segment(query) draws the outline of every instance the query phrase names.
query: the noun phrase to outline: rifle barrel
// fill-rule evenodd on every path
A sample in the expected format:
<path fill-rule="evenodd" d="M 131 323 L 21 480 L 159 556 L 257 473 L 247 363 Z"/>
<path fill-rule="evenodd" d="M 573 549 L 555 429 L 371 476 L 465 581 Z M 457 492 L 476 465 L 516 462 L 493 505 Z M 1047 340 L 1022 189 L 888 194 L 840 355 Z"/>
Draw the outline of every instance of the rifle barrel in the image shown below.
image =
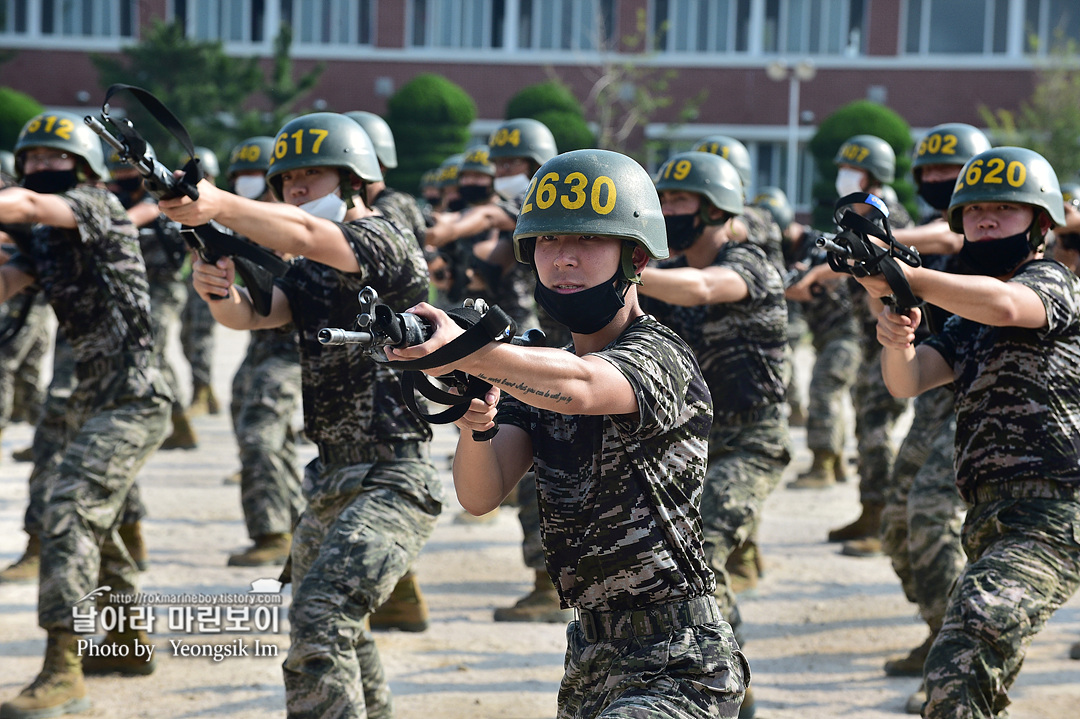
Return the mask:
<path fill-rule="evenodd" d="M 372 334 L 367 332 L 359 332 L 349 331 L 338 328 L 324 328 L 319 331 L 317 337 L 319 342 L 324 345 L 340 345 L 353 344 L 372 345 L 374 339 Z"/>

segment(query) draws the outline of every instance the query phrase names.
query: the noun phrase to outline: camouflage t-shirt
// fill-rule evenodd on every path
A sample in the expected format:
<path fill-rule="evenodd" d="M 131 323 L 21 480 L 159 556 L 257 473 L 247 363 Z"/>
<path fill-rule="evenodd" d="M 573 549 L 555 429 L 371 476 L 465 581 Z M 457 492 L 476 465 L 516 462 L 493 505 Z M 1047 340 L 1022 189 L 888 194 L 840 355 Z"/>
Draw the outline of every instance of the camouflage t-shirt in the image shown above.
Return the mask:
<path fill-rule="evenodd" d="M 358 345 L 324 346 L 317 341 L 318 331 L 326 327 L 353 329 L 359 308 L 357 297 L 362 287 L 373 286 L 382 301 L 399 313 L 428 298 L 428 277 L 424 258 L 412 234 L 377 216 L 339 224 L 357 259 L 360 271 L 352 274 L 305 258 L 298 258 L 278 283 L 288 298 L 299 336 L 300 358 L 302 370 L 305 434 L 320 445 L 336 445 L 430 440 L 430 427 L 404 405 L 398 372 L 367 357 Z"/>
<path fill-rule="evenodd" d="M 782 230 L 767 210 L 758 207 L 746 206 L 739 218 L 747 226 L 748 234 L 746 241 L 762 249 L 771 263 L 783 274 L 785 267 L 782 245 L 783 241 Z"/>
<path fill-rule="evenodd" d="M 424 244 L 427 225 L 416 199 L 412 195 L 387 187 L 374 199 L 371 206 L 379 211 L 399 227 L 411 231 L 422 248 Z"/>
<path fill-rule="evenodd" d="M 140 249 L 136 229 L 116 196 L 103 188 L 80 186 L 57 195 L 71 207 L 77 222 L 76 230 L 36 225 L 29 237 L 17 239 L 19 251 L 11 260 L 13 267 L 35 276 L 57 317 L 60 330 L 70 343 L 77 362 L 83 363 L 102 357 L 114 357 L 120 353 L 149 351 L 151 347 L 150 308 L 146 267 Z"/>
<path fill-rule="evenodd" d="M 534 408 L 504 394 L 497 421 L 525 429 L 532 441 L 546 563 L 564 606 L 601 610 L 626 610 L 646 604 L 677 601 L 712 593 L 716 584 L 704 556 L 699 508 L 707 459 L 707 437 L 711 422 L 710 395 L 690 350 L 672 331 L 646 315 L 633 322 L 614 342 L 596 354 L 617 367 L 634 387 L 640 415 L 600 416 L 566 415 Z"/>
<path fill-rule="evenodd" d="M 1036 260 L 1023 265 L 1011 280 L 1035 290 L 1045 306 L 1048 324 L 1045 328 L 991 327 L 953 315 L 940 333 L 927 339 L 925 345 L 934 348 L 953 368 L 956 390 L 956 468 L 958 489 L 965 500 L 971 501 L 975 487 L 1026 480 L 1046 480 L 1080 487 L 1080 280 L 1063 266 L 1050 260 Z"/>
<path fill-rule="evenodd" d="M 746 283 L 749 295 L 740 301 L 688 307 L 671 305 L 652 298 L 644 298 L 642 302 L 644 308 L 674 330 L 693 348 L 713 397 L 716 420 L 720 423 L 725 416 L 763 408 L 783 401 L 791 371 L 790 354 L 787 342 L 787 310 L 780 273 L 770 263 L 761 249 L 748 243 L 727 242 L 720 250 L 712 265 L 734 270 Z M 687 267 L 685 257 L 679 256 L 661 264 L 662 268 Z"/>

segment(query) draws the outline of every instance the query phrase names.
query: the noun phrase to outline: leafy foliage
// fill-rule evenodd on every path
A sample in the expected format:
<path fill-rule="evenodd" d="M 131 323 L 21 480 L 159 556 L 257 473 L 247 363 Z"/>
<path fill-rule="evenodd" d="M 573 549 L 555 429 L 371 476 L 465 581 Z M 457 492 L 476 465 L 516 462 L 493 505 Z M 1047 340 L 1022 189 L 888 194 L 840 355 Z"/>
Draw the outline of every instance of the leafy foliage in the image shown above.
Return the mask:
<path fill-rule="evenodd" d="M 583 108 L 568 87 L 557 80 L 551 80 L 523 88 L 508 101 L 505 119 L 530 118 L 540 121 L 550 129 L 555 139 L 558 150 L 562 152 L 586 148 L 594 146 L 595 139 L 585 120 Z"/>
<path fill-rule="evenodd" d="M 43 111 L 43 106 L 30 96 L 8 87 L 0 87 L 0 149 L 9 150 L 13 149 L 19 133 L 25 124 L 33 117 Z"/>

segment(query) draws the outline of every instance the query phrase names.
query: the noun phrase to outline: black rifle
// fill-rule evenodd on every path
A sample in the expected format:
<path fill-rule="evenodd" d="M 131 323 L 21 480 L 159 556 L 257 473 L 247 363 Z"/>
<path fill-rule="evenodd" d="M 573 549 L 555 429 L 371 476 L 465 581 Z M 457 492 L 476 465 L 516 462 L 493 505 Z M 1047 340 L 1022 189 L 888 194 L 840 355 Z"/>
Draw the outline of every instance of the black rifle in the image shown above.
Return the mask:
<path fill-rule="evenodd" d="M 113 85 L 107 91 L 100 120 L 89 115 L 84 118 L 85 123 L 111 147 L 115 150 L 120 160 L 133 166 L 143 178 L 145 189 L 158 200 L 187 196 L 193 200 L 198 200 L 197 184 L 203 175 L 186 131 L 167 108 L 150 93 L 140 88 L 126 85 Z M 182 227 L 181 234 L 187 245 L 204 261 L 212 264 L 222 257 L 231 257 L 249 293 L 256 311 L 265 316 L 270 313 L 274 280 L 284 274 L 290 265 L 271 251 L 237 235 L 221 231 L 210 224 L 193 227 Z M 108 100 L 116 90 L 127 90 L 184 145 L 191 158 L 179 177 L 147 152 L 147 144 L 128 118 L 110 118 Z M 115 133 L 110 131 L 105 123 L 114 127 Z M 223 295 L 213 299 L 224 299 Z"/>
<path fill-rule="evenodd" d="M 801 281 L 811 269 L 827 262 L 827 252 L 817 245 L 816 237 L 807 236 L 802 239 L 798 256 L 783 276 L 784 288 L 787 289 Z M 815 282 L 809 287 L 811 296 L 820 297 L 826 293 L 826 288 L 822 285 Z M 814 235 L 820 235 L 815 230 Z"/>
<path fill-rule="evenodd" d="M 914 295 L 897 261 L 918 268 L 922 263 L 918 252 L 912 247 L 904 246 L 894 239 L 888 219 L 889 213 L 886 204 L 875 196 L 867 193 L 854 193 L 836 201 L 834 217 L 840 231 L 834 236 L 824 235 L 816 240 L 816 245 L 828 251 L 828 261 L 834 271 L 847 273 L 855 277 L 865 277 L 882 274 L 894 293 L 882 298 L 883 302 L 901 314 L 923 303 Z M 871 238 L 879 240 L 882 244 L 875 243 Z"/>
<path fill-rule="evenodd" d="M 492 384 L 457 370 L 435 379 L 443 386 L 436 385 L 422 370 L 449 364 L 473 353 L 491 341 L 506 341 L 523 346 L 543 346 L 547 340 L 541 329 L 531 329 L 518 336 L 514 336 L 514 322 L 497 306 L 488 307 L 484 300 L 465 300 L 463 307 L 450 310 L 447 314 L 466 330 L 465 334 L 425 357 L 415 360 L 392 362 L 402 370 L 402 388 L 405 402 L 417 415 L 434 424 L 450 423 L 464 416 L 472 398 L 483 398 Z M 361 312 L 357 316 L 356 325 L 359 331 L 327 327 L 318 332 L 318 341 L 325 345 L 358 345 L 376 362 L 389 363 L 384 351 L 386 347 L 402 348 L 422 343 L 430 338 L 433 329 L 428 321 L 411 313 L 398 313 L 380 301 L 375 288 L 365 286 L 358 295 Z M 416 398 L 416 393 L 438 404 L 448 406 L 446 410 L 432 414 L 421 408 Z M 473 433 L 474 440 L 483 441 L 494 436 L 498 430 L 497 423 L 492 429 Z"/>

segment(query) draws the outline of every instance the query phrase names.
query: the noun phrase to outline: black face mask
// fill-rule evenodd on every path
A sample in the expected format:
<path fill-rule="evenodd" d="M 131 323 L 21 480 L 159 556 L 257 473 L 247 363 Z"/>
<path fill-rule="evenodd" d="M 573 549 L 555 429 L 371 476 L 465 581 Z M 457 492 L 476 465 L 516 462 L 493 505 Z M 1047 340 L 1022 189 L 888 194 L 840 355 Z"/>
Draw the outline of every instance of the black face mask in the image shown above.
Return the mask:
<path fill-rule="evenodd" d="M 1080 251 L 1080 234 L 1076 233 L 1071 233 L 1057 232 L 1055 236 L 1063 249 L 1075 251 Z"/>
<path fill-rule="evenodd" d="M 623 278 L 620 267 L 610 280 L 606 281 L 595 287 L 571 294 L 561 294 L 547 288 L 537 279 L 534 296 L 538 304 L 557 322 L 564 325 L 573 333 L 589 335 L 599 331 L 609 324 L 625 303 L 624 297 L 630 283 Z"/>
<path fill-rule="evenodd" d="M 459 188 L 459 197 L 468 205 L 472 205 L 484 202 L 491 198 L 494 192 L 492 186 L 474 185 L 461 185 Z"/>
<path fill-rule="evenodd" d="M 946 210 L 949 206 L 955 184 L 955 180 L 944 180 L 946 181 L 928 182 L 919 183 L 918 190 L 919 196 L 929 205 L 933 208 L 939 211 Z"/>
<path fill-rule="evenodd" d="M 112 190 L 118 198 L 125 209 L 131 208 L 141 197 L 141 191 L 143 186 L 141 177 L 132 177 L 119 180 L 114 180 L 109 184 L 116 189 Z"/>
<path fill-rule="evenodd" d="M 664 216 L 669 249 L 675 252 L 681 252 L 691 247 L 704 231 L 704 224 L 695 225 L 696 212 L 691 214 L 669 215 Z"/>
<path fill-rule="evenodd" d="M 960 261 L 976 273 L 993 277 L 1001 277 L 1014 271 L 1027 257 L 1031 251 L 1029 240 L 1030 229 L 1012 236 L 976 242 L 971 242 L 965 238 L 962 249 L 958 255 Z"/>
<path fill-rule="evenodd" d="M 78 183 L 77 171 L 73 170 L 46 170 L 27 175 L 23 178 L 22 186 L 26 189 L 42 194 L 58 194 L 74 188 Z"/>
<path fill-rule="evenodd" d="M 466 208 L 466 202 L 460 197 L 450 200 L 447 204 L 447 211 L 452 212 L 459 212 Z"/>

